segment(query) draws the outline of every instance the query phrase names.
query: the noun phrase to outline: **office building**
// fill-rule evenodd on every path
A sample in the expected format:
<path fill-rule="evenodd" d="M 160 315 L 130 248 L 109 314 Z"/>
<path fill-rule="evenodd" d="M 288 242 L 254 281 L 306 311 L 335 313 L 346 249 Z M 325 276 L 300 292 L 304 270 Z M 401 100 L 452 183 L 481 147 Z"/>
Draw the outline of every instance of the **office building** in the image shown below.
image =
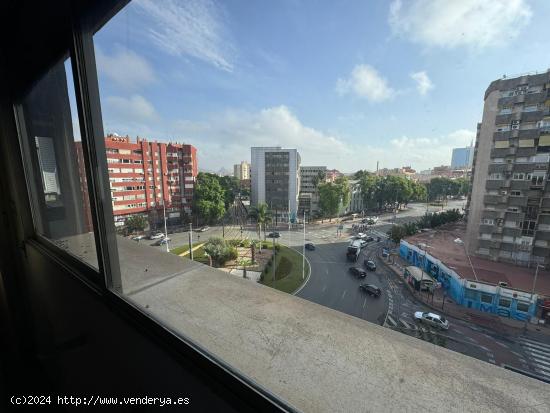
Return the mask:
<path fill-rule="evenodd" d="M 247 161 L 243 161 L 239 164 L 235 164 L 233 168 L 234 169 L 233 176 L 241 181 L 244 180 L 249 180 L 250 178 L 250 163 L 246 162 Z"/>
<path fill-rule="evenodd" d="M 319 194 L 317 188 L 318 183 L 326 181 L 326 174 L 327 170 L 326 166 L 300 166 L 300 188 L 298 213 L 300 217 L 303 217 L 304 211 L 308 217 L 313 216 L 319 212 Z"/>
<path fill-rule="evenodd" d="M 163 225 L 165 205 L 168 224 L 178 224 L 191 214 L 194 184 L 198 171 L 196 147 L 187 144 L 151 142 L 138 137 L 135 143 L 131 142 L 129 136 L 108 135 L 105 139 L 106 152 L 113 210 L 116 225 L 123 225 L 128 216 L 136 214 L 146 215 L 154 228 Z"/>
<path fill-rule="evenodd" d="M 468 147 L 460 148 L 455 148 L 452 150 L 451 169 L 471 169 L 473 160 L 473 151 L 474 149 L 472 145 Z"/>
<path fill-rule="evenodd" d="M 528 75 L 510 79 L 503 79 L 492 82 L 485 94 L 484 111 L 475 146 L 472 191 L 468 205 L 468 221 L 466 243 L 467 251 L 495 260 L 513 262 L 524 265 L 532 265 L 537 262 L 549 264 L 550 246 L 550 188 L 547 184 L 550 155 L 550 72 Z"/>
<path fill-rule="evenodd" d="M 261 203 L 266 203 L 272 211 L 275 222 L 287 220 L 289 210 L 291 219 L 296 216 L 298 207 L 298 197 L 300 185 L 300 178 L 299 174 L 300 162 L 300 155 L 296 149 L 284 149 L 280 147 L 251 147 L 251 205 L 255 206 Z"/>

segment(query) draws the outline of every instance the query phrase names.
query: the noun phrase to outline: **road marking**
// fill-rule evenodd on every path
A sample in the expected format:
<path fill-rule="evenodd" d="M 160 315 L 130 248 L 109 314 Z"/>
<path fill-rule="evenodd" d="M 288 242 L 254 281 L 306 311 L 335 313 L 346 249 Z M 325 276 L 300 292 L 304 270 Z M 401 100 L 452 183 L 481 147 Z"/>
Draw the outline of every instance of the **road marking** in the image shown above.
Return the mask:
<path fill-rule="evenodd" d="M 367 300 L 367 298 L 365 297 L 363 305 L 363 310 L 366 306 Z"/>
<path fill-rule="evenodd" d="M 401 321 L 401 325 L 402 323 L 404 327 L 408 329 L 411 329 L 411 326 L 405 321 L 400 318 L 399 321 L 400 323 Z"/>
<path fill-rule="evenodd" d="M 393 326 L 397 326 L 397 322 L 388 314 L 386 320 L 390 322 Z"/>
<path fill-rule="evenodd" d="M 500 345 L 502 347 L 507 348 L 509 347 L 505 344 L 495 340 L 496 344 Z"/>
<path fill-rule="evenodd" d="M 535 344 L 528 342 L 523 342 L 519 343 L 523 346 L 526 346 L 530 348 L 540 349 L 541 351 L 550 352 L 550 348 L 546 347 L 545 345 Z"/>
<path fill-rule="evenodd" d="M 347 290 L 344 290 L 344 291 L 341 298 L 342 299 L 345 297 Z"/>
<path fill-rule="evenodd" d="M 530 353 L 533 357 L 537 358 L 541 358 L 546 360 L 550 360 L 548 353 L 546 353 L 536 350 L 529 349 L 525 349 L 526 351 L 526 352 Z"/>
<path fill-rule="evenodd" d="M 548 349 L 550 352 L 550 345 L 533 340 L 524 337 L 520 337 L 520 342 L 521 340 L 524 344 L 528 345 L 528 343 L 529 343 Z"/>
<path fill-rule="evenodd" d="M 536 360 L 537 364 L 542 364 L 548 366 L 550 369 L 550 362 L 537 359 Z"/>

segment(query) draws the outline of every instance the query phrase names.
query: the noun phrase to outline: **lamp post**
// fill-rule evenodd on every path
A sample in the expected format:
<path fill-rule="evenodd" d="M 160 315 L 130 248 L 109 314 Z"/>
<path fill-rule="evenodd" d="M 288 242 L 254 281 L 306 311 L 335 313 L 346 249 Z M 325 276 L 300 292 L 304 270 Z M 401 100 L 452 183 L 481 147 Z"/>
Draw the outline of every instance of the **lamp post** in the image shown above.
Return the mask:
<path fill-rule="evenodd" d="M 303 264 L 302 279 L 306 278 L 305 277 L 305 248 L 306 228 L 306 213 L 304 208 L 303 219 Z"/>
<path fill-rule="evenodd" d="M 539 268 L 545 269 L 546 268 L 538 263 L 537 262 L 533 283 L 530 300 L 532 302 L 536 286 L 536 282 L 537 282 Z M 526 317 L 524 324 L 524 330 L 526 330 L 529 317 Z"/>

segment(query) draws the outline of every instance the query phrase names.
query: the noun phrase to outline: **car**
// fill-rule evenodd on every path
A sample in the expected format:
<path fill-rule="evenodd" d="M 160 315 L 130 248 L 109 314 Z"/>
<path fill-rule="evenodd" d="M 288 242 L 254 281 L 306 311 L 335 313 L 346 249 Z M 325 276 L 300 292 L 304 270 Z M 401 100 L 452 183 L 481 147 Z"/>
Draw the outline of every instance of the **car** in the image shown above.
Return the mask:
<path fill-rule="evenodd" d="M 363 269 L 359 267 L 350 267 L 349 270 L 352 274 L 353 275 L 360 278 L 365 278 L 367 275 L 366 271 Z"/>
<path fill-rule="evenodd" d="M 364 259 L 364 264 L 367 269 L 371 271 L 375 271 L 376 269 L 376 265 L 373 260 L 366 259 L 365 261 Z"/>
<path fill-rule="evenodd" d="M 309 242 L 305 244 L 305 249 L 312 251 L 315 250 L 315 245 L 313 243 Z"/>
<path fill-rule="evenodd" d="M 201 228 L 197 231 L 201 232 L 205 232 L 209 230 L 210 228 L 207 226 L 205 226 Z"/>
<path fill-rule="evenodd" d="M 360 247 L 363 248 L 367 246 L 368 244 L 369 243 L 365 240 L 360 240 Z"/>
<path fill-rule="evenodd" d="M 363 233 L 358 233 L 355 237 L 358 239 L 362 239 L 366 237 L 367 235 Z"/>
<path fill-rule="evenodd" d="M 165 234 L 161 232 L 156 232 L 158 233 L 152 233 L 149 237 L 149 239 L 153 240 L 158 239 L 164 238 L 165 236 Z"/>
<path fill-rule="evenodd" d="M 371 242 L 374 241 L 374 238 L 371 236 L 369 236 L 365 238 L 366 243 L 367 242 Z"/>
<path fill-rule="evenodd" d="M 372 296 L 376 297 L 380 297 L 381 293 L 382 293 L 380 288 L 375 285 L 364 283 L 366 284 L 363 284 L 359 285 L 359 289 Z"/>
<path fill-rule="evenodd" d="M 166 237 L 161 239 L 154 243 L 155 246 L 159 246 L 164 245 L 170 242 L 171 240 L 171 239 Z"/>
<path fill-rule="evenodd" d="M 279 238 L 280 236 L 279 232 L 274 231 L 276 232 L 270 232 L 267 236 L 267 237 L 272 238 Z"/>
<path fill-rule="evenodd" d="M 382 253 L 382 257 L 385 258 L 389 257 L 389 251 L 387 249 L 383 249 Z"/>
<path fill-rule="evenodd" d="M 439 315 L 435 313 L 418 311 L 414 313 L 414 317 L 418 322 L 427 324 L 440 329 L 444 330 L 448 330 L 449 326 L 449 322 L 444 317 Z"/>
<path fill-rule="evenodd" d="M 145 236 L 143 235 L 136 235 L 138 236 L 134 236 L 133 235 L 132 240 L 137 241 L 139 241 L 145 238 Z"/>

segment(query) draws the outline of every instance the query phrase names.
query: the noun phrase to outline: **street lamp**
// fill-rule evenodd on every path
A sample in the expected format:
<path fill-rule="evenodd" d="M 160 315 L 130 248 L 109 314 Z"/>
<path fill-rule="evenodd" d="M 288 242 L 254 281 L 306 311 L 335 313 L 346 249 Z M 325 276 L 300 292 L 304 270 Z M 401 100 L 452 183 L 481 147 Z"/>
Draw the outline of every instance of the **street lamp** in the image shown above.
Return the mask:
<path fill-rule="evenodd" d="M 530 300 L 532 302 L 536 286 L 536 280 L 537 282 L 539 268 L 545 269 L 545 266 L 541 265 L 538 263 L 537 262 L 533 283 Z M 526 317 L 524 324 L 524 330 L 526 330 L 527 326 L 528 317 Z"/>

